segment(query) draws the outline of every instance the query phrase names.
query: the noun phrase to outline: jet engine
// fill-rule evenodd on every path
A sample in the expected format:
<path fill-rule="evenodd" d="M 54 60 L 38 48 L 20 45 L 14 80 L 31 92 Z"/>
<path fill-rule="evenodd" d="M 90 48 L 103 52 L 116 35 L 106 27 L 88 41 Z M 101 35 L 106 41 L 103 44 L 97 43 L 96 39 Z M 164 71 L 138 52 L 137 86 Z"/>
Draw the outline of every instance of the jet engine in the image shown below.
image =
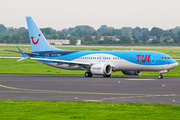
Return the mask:
<path fill-rule="evenodd" d="M 96 64 L 92 66 L 90 70 L 92 74 L 99 75 L 106 75 L 104 76 L 109 75 L 110 75 L 112 71 L 112 66 L 106 63 L 102 63 L 100 64 Z"/>
<path fill-rule="evenodd" d="M 141 71 L 122 71 L 123 74 L 128 75 L 139 75 L 143 72 Z"/>

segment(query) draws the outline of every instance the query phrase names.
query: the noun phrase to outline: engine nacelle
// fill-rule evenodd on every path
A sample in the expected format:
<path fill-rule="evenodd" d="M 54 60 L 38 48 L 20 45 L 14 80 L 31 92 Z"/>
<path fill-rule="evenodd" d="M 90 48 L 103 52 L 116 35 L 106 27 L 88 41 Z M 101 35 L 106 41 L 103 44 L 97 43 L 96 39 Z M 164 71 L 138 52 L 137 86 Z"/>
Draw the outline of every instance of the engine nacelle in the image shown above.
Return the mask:
<path fill-rule="evenodd" d="M 96 64 L 92 66 L 90 70 L 92 74 L 99 75 L 110 75 L 112 71 L 112 66 L 106 63 L 102 63 L 100 64 Z"/>
<path fill-rule="evenodd" d="M 123 74 L 128 75 L 139 75 L 143 72 L 141 71 L 122 71 Z"/>

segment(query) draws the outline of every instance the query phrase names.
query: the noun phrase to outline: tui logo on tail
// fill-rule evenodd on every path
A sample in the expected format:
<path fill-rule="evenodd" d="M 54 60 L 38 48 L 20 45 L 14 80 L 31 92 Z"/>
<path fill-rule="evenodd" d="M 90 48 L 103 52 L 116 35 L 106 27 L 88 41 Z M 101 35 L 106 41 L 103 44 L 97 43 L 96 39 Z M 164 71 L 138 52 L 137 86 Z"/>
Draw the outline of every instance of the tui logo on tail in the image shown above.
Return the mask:
<path fill-rule="evenodd" d="M 39 37 L 38 39 L 35 43 L 34 39 L 33 41 L 34 37 L 31 37 L 33 44 L 36 45 L 39 41 Z M 41 34 L 37 35 L 40 36 L 41 36 Z"/>

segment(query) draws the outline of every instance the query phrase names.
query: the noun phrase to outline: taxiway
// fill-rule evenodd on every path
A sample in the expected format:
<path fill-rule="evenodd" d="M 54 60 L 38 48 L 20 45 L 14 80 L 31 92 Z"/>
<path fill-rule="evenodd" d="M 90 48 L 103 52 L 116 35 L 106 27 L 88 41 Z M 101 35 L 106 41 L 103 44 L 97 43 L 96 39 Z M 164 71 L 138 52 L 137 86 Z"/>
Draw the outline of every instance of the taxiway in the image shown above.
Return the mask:
<path fill-rule="evenodd" d="M 156 77 L 127 77 L 113 76 L 109 78 L 105 78 L 101 76 L 94 76 L 91 78 L 85 78 L 84 76 L 56 75 L 24 75 L 4 74 L 0 74 L 0 99 L 7 100 L 7 99 L 14 100 L 41 100 L 64 101 L 88 101 L 111 102 L 117 102 L 134 103 L 132 102 L 139 103 L 151 103 L 176 104 L 180 104 L 180 78 L 174 77 L 164 77 L 164 79 L 159 79 Z M 79 99 L 75 100 L 76 96 Z"/>

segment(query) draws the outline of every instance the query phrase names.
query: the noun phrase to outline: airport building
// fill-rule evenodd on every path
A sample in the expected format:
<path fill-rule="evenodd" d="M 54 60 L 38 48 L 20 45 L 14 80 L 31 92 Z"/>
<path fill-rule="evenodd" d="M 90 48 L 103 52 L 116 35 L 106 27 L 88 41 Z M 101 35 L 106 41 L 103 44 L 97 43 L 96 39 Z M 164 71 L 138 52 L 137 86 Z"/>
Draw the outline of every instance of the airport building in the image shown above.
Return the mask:
<path fill-rule="evenodd" d="M 51 39 L 46 41 L 48 42 L 48 43 L 52 45 L 70 45 L 70 40 L 56 39 Z M 77 40 L 76 46 L 77 45 L 81 45 L 81 40 Z"/>
<path fill-rule="evenodd" d="M 116 37 L 118 36 L 100 36 L 98 40 L 99 40 L 103 41 L 105 37 L 110 38 L 115 41 L 119 41 L 120 39 Z M 92 39 L 95 39 L 97 37 L 95 36 L 91 36 Z"/>

